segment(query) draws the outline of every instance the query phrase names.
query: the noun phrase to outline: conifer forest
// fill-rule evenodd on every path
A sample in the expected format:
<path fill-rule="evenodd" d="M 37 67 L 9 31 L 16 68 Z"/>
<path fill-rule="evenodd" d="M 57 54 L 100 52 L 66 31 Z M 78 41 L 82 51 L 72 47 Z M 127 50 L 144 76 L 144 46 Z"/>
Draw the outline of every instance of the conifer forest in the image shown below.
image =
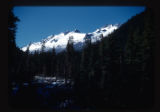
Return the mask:
<path fill-rule="evenodd" d="M 92 110 L 97 109 L 124 108 L 144 108 L 153 106 L 153 77 L 154 65 L 153 61 L 154 57 L 154 33 L 155 35 L 154 29 L 153 12 L 147 7 L 144 12 L 136 15 L 131 18 L 112 33 L 93 44 L 89 38 L 85 40 L 85 45 L 81 51 L 74 50 L 72 37 L 69 40 L 66 49 L 62 52 L 56 53 L 54 47 L 51 51 L 45 52 L 43 45 L 40 52 L 30 53 L 28 49 L 24 52 L 17 46 L 15 40 L 16 38 L 17 22 L 21 22 L 18 17 L 15 16 L 11 7 L 8 13 L 8 85 L 9 105 L 13 108 L 47 109 L 55 110 L 64 109 L 79 110 L 88 109 Z"/>

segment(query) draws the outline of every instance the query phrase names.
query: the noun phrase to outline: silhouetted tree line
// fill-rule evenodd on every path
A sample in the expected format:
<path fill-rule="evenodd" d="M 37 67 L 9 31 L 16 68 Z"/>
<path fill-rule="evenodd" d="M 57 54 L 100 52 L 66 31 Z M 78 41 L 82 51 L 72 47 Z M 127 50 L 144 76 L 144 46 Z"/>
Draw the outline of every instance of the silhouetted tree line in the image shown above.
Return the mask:
<path fill-rule="evenodd" d="M 65 51 L 56 54 L 54 47 L 51 51 L 44 52 L 45 46 L 43 46 L 41 52 L 29 53 L 29 49 L 25 52 L 20 51 L 16 46 L 15 41 L 15 33 L 16 27 L 15 22 L 18 20 L 11 11 L 9 17 L 10 25 L 8 26 L 9 34 L 9 80 L 20 82 L 29 81 L 36 75 L 52 76 L 63 77 L 67 80 L 68 78 L 73 79 L 75 83 L 74 88 L 76 97 L 77 96 L 76 102 L 84 106 L 86 106 L 102 108 L 106 108 L 106 104 L 109 107 L 132 107 L 151 106 L 153 102 L 153 71 L 154 65 L 153 60 L 154 54 L 154 28 L 153 17 L 152 13 L 150 9 L 146 9 L 145 11 L 133 17 L 123 24 L 115 31 L 111 34 L 106 37 L 102 37 L 101 41 L 97 41 L 96 43 L 91 43 L 91 38 L 86 38 L 84 48 L 80 51 L 76 51 L 73 46 L 74 42 L 73 43 L 72 37 L 70 37 Z"/>
<path fill-rule="evenodd" d="M 80 96 L 78 100 L 81 101 L 81 105 L 90 105 L 91 107 L 95 107 L 99 106 L 100 108 L 108 106 L 109 107 L 144 107 L 153 105 L 153 79 L 154 65 L 153 61 L 154 57 L 154 40 L 155 40 L 154 36 L 155 32 L 154 31 L 153 14 L 150 9 L 146 9 L 145 11 L 131 18 L 127 22 L 120 26 L 120 28 L 113 33 L 104 38 L 99 42 L 92 44 L 89 40 L 86 47 L 82 50 L 81 57 L 80 70 L 79 75 L 77 75 L 76 87 L 79 95 Z"/>

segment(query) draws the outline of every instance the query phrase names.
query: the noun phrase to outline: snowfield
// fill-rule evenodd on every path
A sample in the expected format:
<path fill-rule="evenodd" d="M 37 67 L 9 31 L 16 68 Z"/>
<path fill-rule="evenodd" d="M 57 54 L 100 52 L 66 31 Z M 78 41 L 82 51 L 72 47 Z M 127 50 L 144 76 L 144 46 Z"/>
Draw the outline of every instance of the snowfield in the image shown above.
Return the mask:
<path fill-rule="evenodd" d="M 34 78 L 34 83 L 48 84 L 53 85 L 60 86 L 65 84 L 65 79 L 63 78 L 50 77 L 36 76 Z M 67 80 L 66 84 L 70 84 L 73 85 L 74 83 L 71 79 L 67 79 Z"/>
<path fill-rule="evenodd" d="M 56 52 L 60 52 L 64 50 L 65 50 L 66 46 L 68 42 L 69 38 L 73 38 L 72 39 L 74 46 L 74 48 L 77 50 L 82 49 L 84 41 L 85 41 L 85 38 L 90 38 L 91 40 L 91 42 L 95 42 L 99 40 L 101 40 L 102 35 L 104 37 L 105 37 L 109 34 L 113 32 L 114 30 L 118 29 L 120 25 L 116 24 L 114 25 L 110 24 L 112 25 L 107 25 L 98 29 L 93 32 L 89 33 L 82 33 L 78 30 L 77 29 L 74 31 L 63 32 L 59 34 L 55 35 L 51 35 L 47 37 L 48 38 L 42 40 L 39 42 L 35 42 L 25 46 L 20 49 L 25 52 L 28 48 L 30 52 L 40 51 L 42 47 L 43 43 L 45 47 L 45 51 L 52 50 L 50 49 L 55 48 Z"/>

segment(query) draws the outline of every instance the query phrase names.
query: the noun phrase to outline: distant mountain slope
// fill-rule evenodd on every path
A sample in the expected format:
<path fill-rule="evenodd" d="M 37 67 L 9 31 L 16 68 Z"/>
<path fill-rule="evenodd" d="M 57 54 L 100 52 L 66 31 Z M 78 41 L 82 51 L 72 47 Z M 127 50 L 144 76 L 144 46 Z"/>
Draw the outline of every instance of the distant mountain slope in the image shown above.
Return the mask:
<path fill-rule="evenodd" d="M 116 24 L 114 25 L 110 24 L 112 25 L 107 25 L 98 29 L 91 33 L 81 33 L 79 30 L 75 29 L 75 31 L 62 32 L 62 33 L 55 35 L 51 35 L 39 42 L 35 42 L 25 46 L 21 48 L 21 50 L 26 51 L 27 49 L 28 48 L 30 52 L 39 51 L 41 50 L 43 43 L 45 47 L 45 51 L 51 50 L 54 47 L 56 51 L 56 52 L 60 52 L 64 50 L 66 47 L 68 41 L 70 37 L 73 37 L 74 46 L 76 50 L 78 50 L 82 48 L 83 47 L 84 39 L 87 38 L 91 38 L 92 43 L 93 42 L 97 42 L 96 41 L 101 39 L 102 35 L 104 36 L 102 37 L 106 37 L 106 36 L 111 33 L 119 27 L 121 25 Z"/>

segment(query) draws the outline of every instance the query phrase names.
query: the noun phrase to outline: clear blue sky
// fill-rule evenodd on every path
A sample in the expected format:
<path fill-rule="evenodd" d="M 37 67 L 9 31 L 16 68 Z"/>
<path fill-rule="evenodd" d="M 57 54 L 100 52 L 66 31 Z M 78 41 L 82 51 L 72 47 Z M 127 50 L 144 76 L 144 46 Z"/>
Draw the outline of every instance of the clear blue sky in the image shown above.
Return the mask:
<path fill-rule="evenodd" d="M 128 19 L 137 14 L 143 11 L 144 11 L 145 7 L 126 7 L 118 6 L 120 7 L 114 6 L 116 7 L 101 6 L 81 7 L 74 6 L 66 7 L 68 6 L 59 7 L 61 6 L 53 7 L 43 7 L 37 6 L 31 7 L 29 6 L 27 7 L 18 6 L 14 8 L 14 14 L 21 20 L 17 24 L 16 43 L 18 47 L 23 47 L 23 46 L 28 44 L 31 42 L 36 42 L 52 34 L 58 34 L 67 30 L 71 31 L 75 29 L 77 29 L 84 33 L 91 32 L 107 24 L 122 24 L 128 20 Z"/>

